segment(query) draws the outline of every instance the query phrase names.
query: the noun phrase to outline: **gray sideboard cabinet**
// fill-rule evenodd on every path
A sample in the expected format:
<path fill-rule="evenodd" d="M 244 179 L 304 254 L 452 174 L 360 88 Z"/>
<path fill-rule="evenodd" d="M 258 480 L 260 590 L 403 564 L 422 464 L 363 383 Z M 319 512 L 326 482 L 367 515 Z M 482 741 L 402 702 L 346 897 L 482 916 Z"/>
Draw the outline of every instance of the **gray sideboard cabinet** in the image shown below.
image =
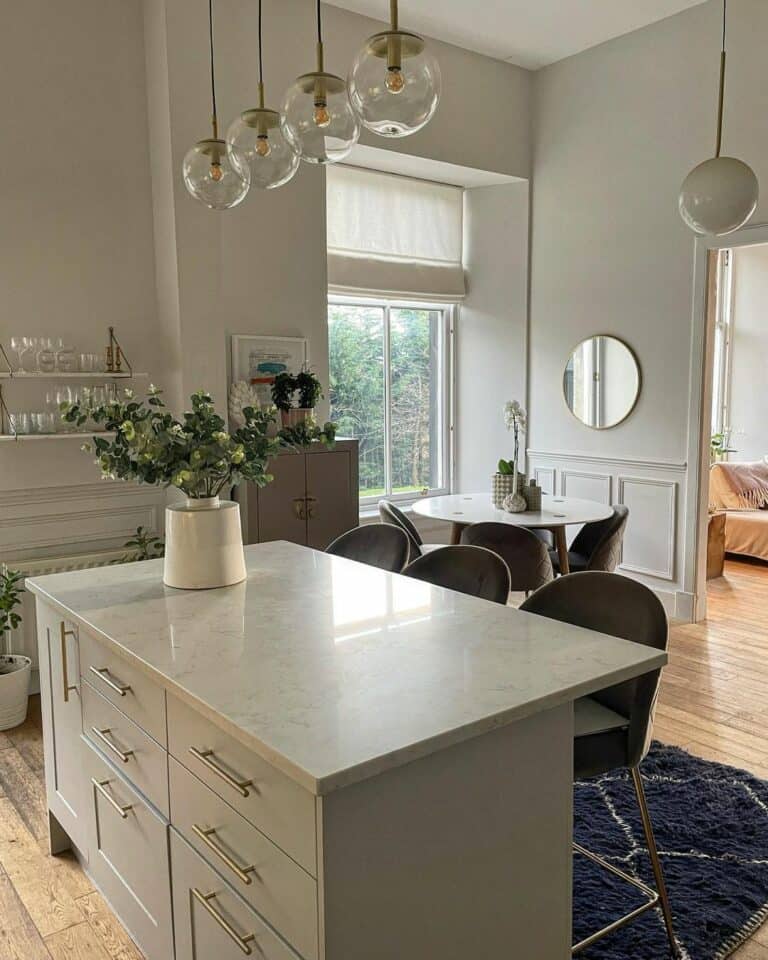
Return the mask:
<path fill-rule="evenodd" d="M 358 440 L 339 440 L 331 450 L 317 443 L 302 453 L 285 451 L 272 461 L 269 468 L 275 480 L 263 489 L 251 484 L 243 484 L 237 489 L 236 498 L 241 506 L 244 542 L 248 544 L 279 540 L 288 541 L 323 550 L 338 536 L 359 524 Z"/>

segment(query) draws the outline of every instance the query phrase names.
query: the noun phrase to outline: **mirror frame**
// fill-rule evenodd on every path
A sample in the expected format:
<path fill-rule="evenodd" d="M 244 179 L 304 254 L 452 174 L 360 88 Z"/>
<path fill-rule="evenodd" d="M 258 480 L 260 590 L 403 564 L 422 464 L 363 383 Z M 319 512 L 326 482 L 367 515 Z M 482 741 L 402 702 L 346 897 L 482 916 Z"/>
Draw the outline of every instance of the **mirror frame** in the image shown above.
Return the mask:
<path fill-rule="evenodd" d="M 563 402 L 570 415 L 580 424 L 589 429 L 600 431 L 612 429 L 622 424 L 630 417 L 637 407 L 643 387 L 642 369 L 637 354 L 629 344 L 620 337 L 610 333 L 595 333 L 577 342 L 568 354 L 561 382 L 561 391 Z M 596 426 L 591 425 L 582 420 L 570 407 L 567 400 L 565 379 L 568 365 L 576 350 L 584 344 L 598 337 L 604 337 L 618 342 L 628 351 L 634 362 L 637 372 L 637 388 L 633 402 L 623 417 L 610 425 Z"/>

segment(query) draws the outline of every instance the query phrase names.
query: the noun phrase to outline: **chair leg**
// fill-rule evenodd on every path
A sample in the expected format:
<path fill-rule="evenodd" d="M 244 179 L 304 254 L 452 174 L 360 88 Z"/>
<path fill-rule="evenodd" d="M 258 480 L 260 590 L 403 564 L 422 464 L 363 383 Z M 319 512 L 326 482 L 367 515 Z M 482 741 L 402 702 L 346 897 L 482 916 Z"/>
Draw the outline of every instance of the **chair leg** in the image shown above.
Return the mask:
<path fill-rule="evenodd" d="M 638 768 L 632 767 L 631 772 L 641 816 L 642 823 L 655 880 L 656 887 L 660 900 L 660 904 L 673 957 L 677 958 L 681 956 L 674 934 L 673 920 L 669 898 L 664 879 L 663 871 L 656 844 L 646 797 L 640 773 Z"/>

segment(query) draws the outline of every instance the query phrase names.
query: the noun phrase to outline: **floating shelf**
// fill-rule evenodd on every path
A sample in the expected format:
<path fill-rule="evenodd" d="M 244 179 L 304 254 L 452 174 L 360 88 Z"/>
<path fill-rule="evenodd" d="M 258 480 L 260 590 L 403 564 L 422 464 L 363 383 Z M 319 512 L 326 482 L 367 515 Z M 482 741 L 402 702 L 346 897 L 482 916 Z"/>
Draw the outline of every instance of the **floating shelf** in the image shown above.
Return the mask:
<path fill-rule="evenodd" d="M 27 442 L 58 441 L 79 439 L 82 442 L 86 442 L 94 437 L 110 438 L 116 435 L 112 432 L 107 432 L 89 431 L 91 432 L 75 433 L 41 434 L 20 434 L 15 436 L 11 434 L 0 434 L 0 442 Z"/>
<path fill-rule="evenodd" d="M 81 380 L 101 380 L 134 379 L 148 379 L 149 373 L 111 372 L 56 372 L 50 373 L 15 371 L 11 373 L 7 371 L 0 371 L 0 380 L 32 380 L 55 381 L 64 379 Z"/>

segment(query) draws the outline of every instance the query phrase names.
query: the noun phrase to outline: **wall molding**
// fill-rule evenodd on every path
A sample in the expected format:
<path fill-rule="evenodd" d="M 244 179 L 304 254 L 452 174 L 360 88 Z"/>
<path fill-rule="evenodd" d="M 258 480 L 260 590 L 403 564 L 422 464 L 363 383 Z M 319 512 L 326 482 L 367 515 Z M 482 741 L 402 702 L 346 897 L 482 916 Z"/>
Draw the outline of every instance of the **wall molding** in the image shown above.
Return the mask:
<path fill-rule="evenodd" d="M 611 474 L 605 473 L 599 473 L 574 469 L 560 469 L 560 495 L 565 497 L 569 495 L 567 490 L 568 478 L 592 480 L 605 484 L 606 491 L 604 501 L 607 505 L 612 502 L 613 478 Z"/>
<path fill-rule="evenodd" d="M 667 538 L 666 542 L 667 562 L 664 568 L 655 569 L 636 564 L 626 562 L 623 555 L 619 565 L 622 570 L 667 581 L 675 581 L 675 560 L 677 549 L 677 536 L 678 524 L 677 512 L 678 490 L 679 485 L 677 481 L 650 477 L 643 477 L 624 475 L 619 475 L 617 479 L 618 493 L 618 502 L 624 506 L 627 485 L 652 486 L 667 489 L 668 499 L 669 522 L 667 528 Z"/>
<path fill-rule="evenodd" d="M 572 451 L 547 451 L 530 448 L 526 451 L 528 458 L 542 458 L 548 460 L 560 460 L 577 461 L 592 465 L 597 465 L 632 468 L 645 468 L 660 471 L 673 471 L 679 473 L 687 471 L 687 462 L 656 459 L 644 459 L 621 456 L 603 455 Z"/>

